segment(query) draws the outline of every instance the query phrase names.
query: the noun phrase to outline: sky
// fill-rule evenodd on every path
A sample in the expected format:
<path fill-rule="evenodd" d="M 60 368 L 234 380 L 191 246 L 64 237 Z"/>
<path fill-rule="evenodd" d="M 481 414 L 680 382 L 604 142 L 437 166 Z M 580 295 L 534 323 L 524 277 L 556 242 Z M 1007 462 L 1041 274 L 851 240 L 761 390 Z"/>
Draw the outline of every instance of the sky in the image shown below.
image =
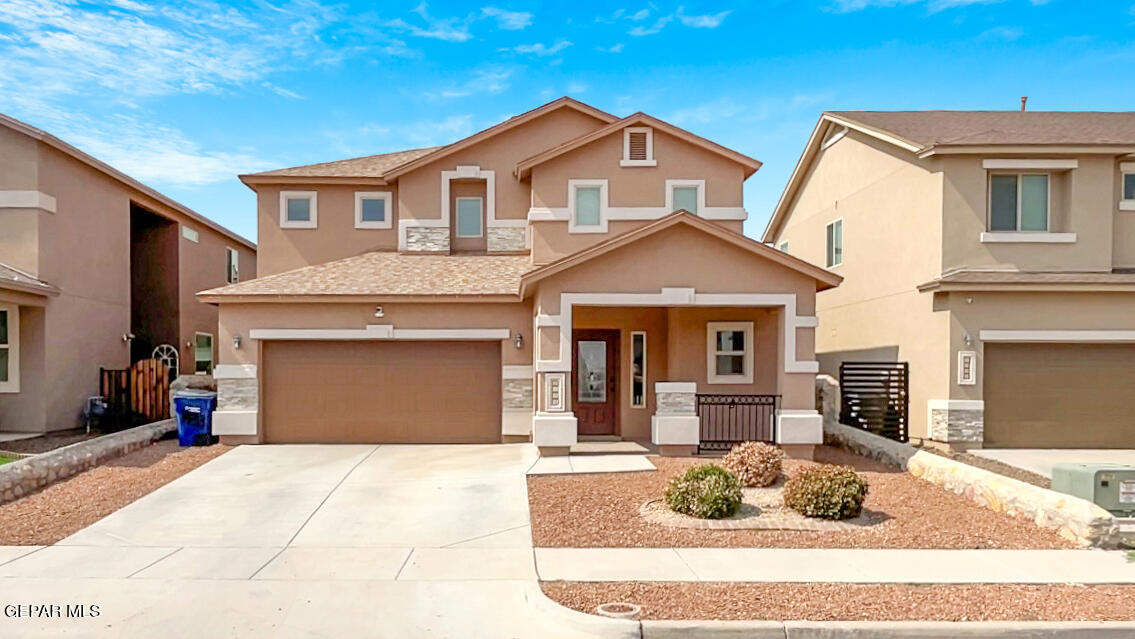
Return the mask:
<path fill-rule="evenodd" d="M 54 134 L 250 239 L 256 236 L 255 195 L 236 178 L 238 174 L 451 142 L 565 94 L 620 116 L 643 111 L 763 161 L 764 165 L 745 185 L 746 233 L 759 237 L 821 112 L 828 109 L 1017 109 L 1024 94 L 1034 110 L 1131 110 L 1135 104 L 1135 8 L 1133 1 L 1047 0 L 768 0 L 599 3 L 583 2 L 336 2 L 332 0 L 176 1 L 0 0 L 0 111 Z"/>

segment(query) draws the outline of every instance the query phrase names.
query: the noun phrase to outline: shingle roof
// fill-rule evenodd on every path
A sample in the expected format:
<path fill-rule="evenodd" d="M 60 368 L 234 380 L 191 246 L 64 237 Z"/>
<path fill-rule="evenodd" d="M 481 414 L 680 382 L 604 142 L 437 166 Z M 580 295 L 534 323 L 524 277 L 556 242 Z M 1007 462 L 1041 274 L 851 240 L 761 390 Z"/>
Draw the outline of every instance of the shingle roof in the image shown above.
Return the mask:
<path fill-rule="evenodd" d="M 518 295 L 521 274 L 533 268 L 528 255 L 409 255 L 392 252 L 372 252 L 322 264 L 305 267 L 202 292 L 201 296 L 271 296 L 316 295 L 375 296 L 394 295 Z"/>
<path fill-rule="evenodd" d="M 10 288 L 45 295 L 54 295 L 59 293 L 59 289 L 19 269 L 0 263 L 0 288 Z"/>
<path fill-rule="evenodd" d="M 949 273 L 919 286 L 919 290 L 928 290 L 951 285 L 1073 285 L 1135 285 L 1135 273 L 1113 272 L 1031 272 L 1009 271 L 963 271 Z"/>
<path fill-rule="evenodd" d="M 250 174 L 250 176 L 265 177 L 381 177 L 384 172 L 422 157 L 442 147 L 435 146 L 340 160 L 286 168 Z"/>
<path fill-rule="evenodd" d="M 1135 145 L 1135 112 L 990 111 L 830 111 L 829 115 L 857 122 L 908 140 L 923 148 L 941 145 L 1004 145 L 1008 144 L 1049 145 Z"/>

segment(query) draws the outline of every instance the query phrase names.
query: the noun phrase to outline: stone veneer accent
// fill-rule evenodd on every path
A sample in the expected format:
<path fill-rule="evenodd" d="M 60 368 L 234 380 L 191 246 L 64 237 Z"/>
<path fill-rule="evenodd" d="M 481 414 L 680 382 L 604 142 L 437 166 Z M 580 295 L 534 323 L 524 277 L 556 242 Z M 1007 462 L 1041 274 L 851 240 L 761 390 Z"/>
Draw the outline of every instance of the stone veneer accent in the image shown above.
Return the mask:
<path fill-rule="evenodd" d="M 696 393 L 692 392 L 662 392 L 656 390 L 656 410 L 655 415 L 696 415 Z"/>
<path fill-rule="evenodd" d="M 498 252 L 522 252 L 526 250 L 526 227 L 488 227 L 487 232 L 487 251 L 491 253 Z"/>
<path fill-rule="evenodd" d="M 258 380 L 254 378 L 223 378 L 217 380 L 217 389 L 218 395 L 216 411 L 258 410 Z"/>
<path fill-rule="evenodd" d="M 54 482 L 74 475 L 107 461 L 151 444 L 165 435 L 177 429 L 175 420 L 170 419 L 152 423 L 95 438 L 22 459 L 0 466 L 0 503 L 12 501 Z"/>
<path fill-rule="evenodd" d="M 532 379 L 504 379 L 502 382 L 502 406 L 504 410 L 531 410 L 533 407 L 533 383 Z"/>
<path fill-rule="evenodd" d="M 839 423 L 825 412 L 824 427 L 825 442 L 906 470 L 912 475 L 942 487 L 996 512 L 1026 516 L 1042 527 L 1056 530 L 1064 538 L 1084 546 L 1115 547 L 1120 543 L 1118 521 L 1108 511 L 1086 500 L 1042 488 L 963 463 Z M 830 376 L 822 375 L 817 378 L 818 399 L 821 406 L 838 406 L 838 400 L 831 403 L 831 397 L 838 397 L 838 384 Z"/>
<path fill-rule="evenodd" d="M 981 444 L 984 440 L 984 409 L 967 409 L 931 406 L 929 410 L 929 439 L 936 441 L 950 443 L 972 443 Z"/>
<path fill-rule="evenodd" d="M 447 252 L 450 248 L 450 229 L 446 227 L 423 227 L 411 226 L 406 228 L 406 250 L 413 252 Z"/>

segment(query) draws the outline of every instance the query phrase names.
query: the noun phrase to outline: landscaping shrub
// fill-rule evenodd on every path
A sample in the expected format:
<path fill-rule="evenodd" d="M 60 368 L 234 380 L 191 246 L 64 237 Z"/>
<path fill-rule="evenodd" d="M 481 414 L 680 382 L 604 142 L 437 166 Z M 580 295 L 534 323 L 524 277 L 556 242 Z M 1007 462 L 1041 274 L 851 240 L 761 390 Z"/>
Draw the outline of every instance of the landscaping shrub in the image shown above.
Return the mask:
<path fill-rule="evenodd" d="M 690 467 L 685 473 L 670 480 L 665 496 L 667 504 L 673 511 L 704 519 L 717 519 L 731 516 L 737 512 L 742 500 L 741 485 L 736 475 L 719 466 L 708 464 Z"/>
<path fill-rule="evenodd" d="M 781 471 L 784 452 L 776 446 L 761 442 L 743 442 L 734 445 L 728 454 L 723 457 L 722 464 L 725 468 L 734 473 L 745 487 L 763 487 L 768 486 L 775 482 Z"/>
<path fill-rule="evenodd" d="M 793 474 L 785 483 L 783 497 L 785 505 L 806 516 L 828 519 L 843 519 L 856 517 L 860 514 L 863 502 L 868 490 L 868 482 L 849 466 L 809 466 Z"/>

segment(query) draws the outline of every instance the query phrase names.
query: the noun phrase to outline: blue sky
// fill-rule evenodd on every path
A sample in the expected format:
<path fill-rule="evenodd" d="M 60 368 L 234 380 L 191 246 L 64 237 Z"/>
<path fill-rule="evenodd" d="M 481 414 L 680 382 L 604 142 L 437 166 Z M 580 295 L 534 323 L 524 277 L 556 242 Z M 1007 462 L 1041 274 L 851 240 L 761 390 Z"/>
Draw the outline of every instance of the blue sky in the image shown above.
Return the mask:
<path fill-rule="evenodd" d="M 826 109 L 1014 109 L 1024 94 L 1036 110 L 1132 110 L 1135 19 L 1132 2 L 1053 0 L 766 0 L 618 3 L 603 7 L 587 2 L 335 2 L 331 0 L 265 0 L 242 3 L 48 0 L 0 0 L 0 111 L 44 128 L 244 235 L 255 239 L 254 195 L 234 177 L 240 173 L 446 143 L 566 93 L 619 116 L 642 110 L 762 160 L 765 166 L 746 183 L 747 233 L 759 235 L 820 112 Z"/>

